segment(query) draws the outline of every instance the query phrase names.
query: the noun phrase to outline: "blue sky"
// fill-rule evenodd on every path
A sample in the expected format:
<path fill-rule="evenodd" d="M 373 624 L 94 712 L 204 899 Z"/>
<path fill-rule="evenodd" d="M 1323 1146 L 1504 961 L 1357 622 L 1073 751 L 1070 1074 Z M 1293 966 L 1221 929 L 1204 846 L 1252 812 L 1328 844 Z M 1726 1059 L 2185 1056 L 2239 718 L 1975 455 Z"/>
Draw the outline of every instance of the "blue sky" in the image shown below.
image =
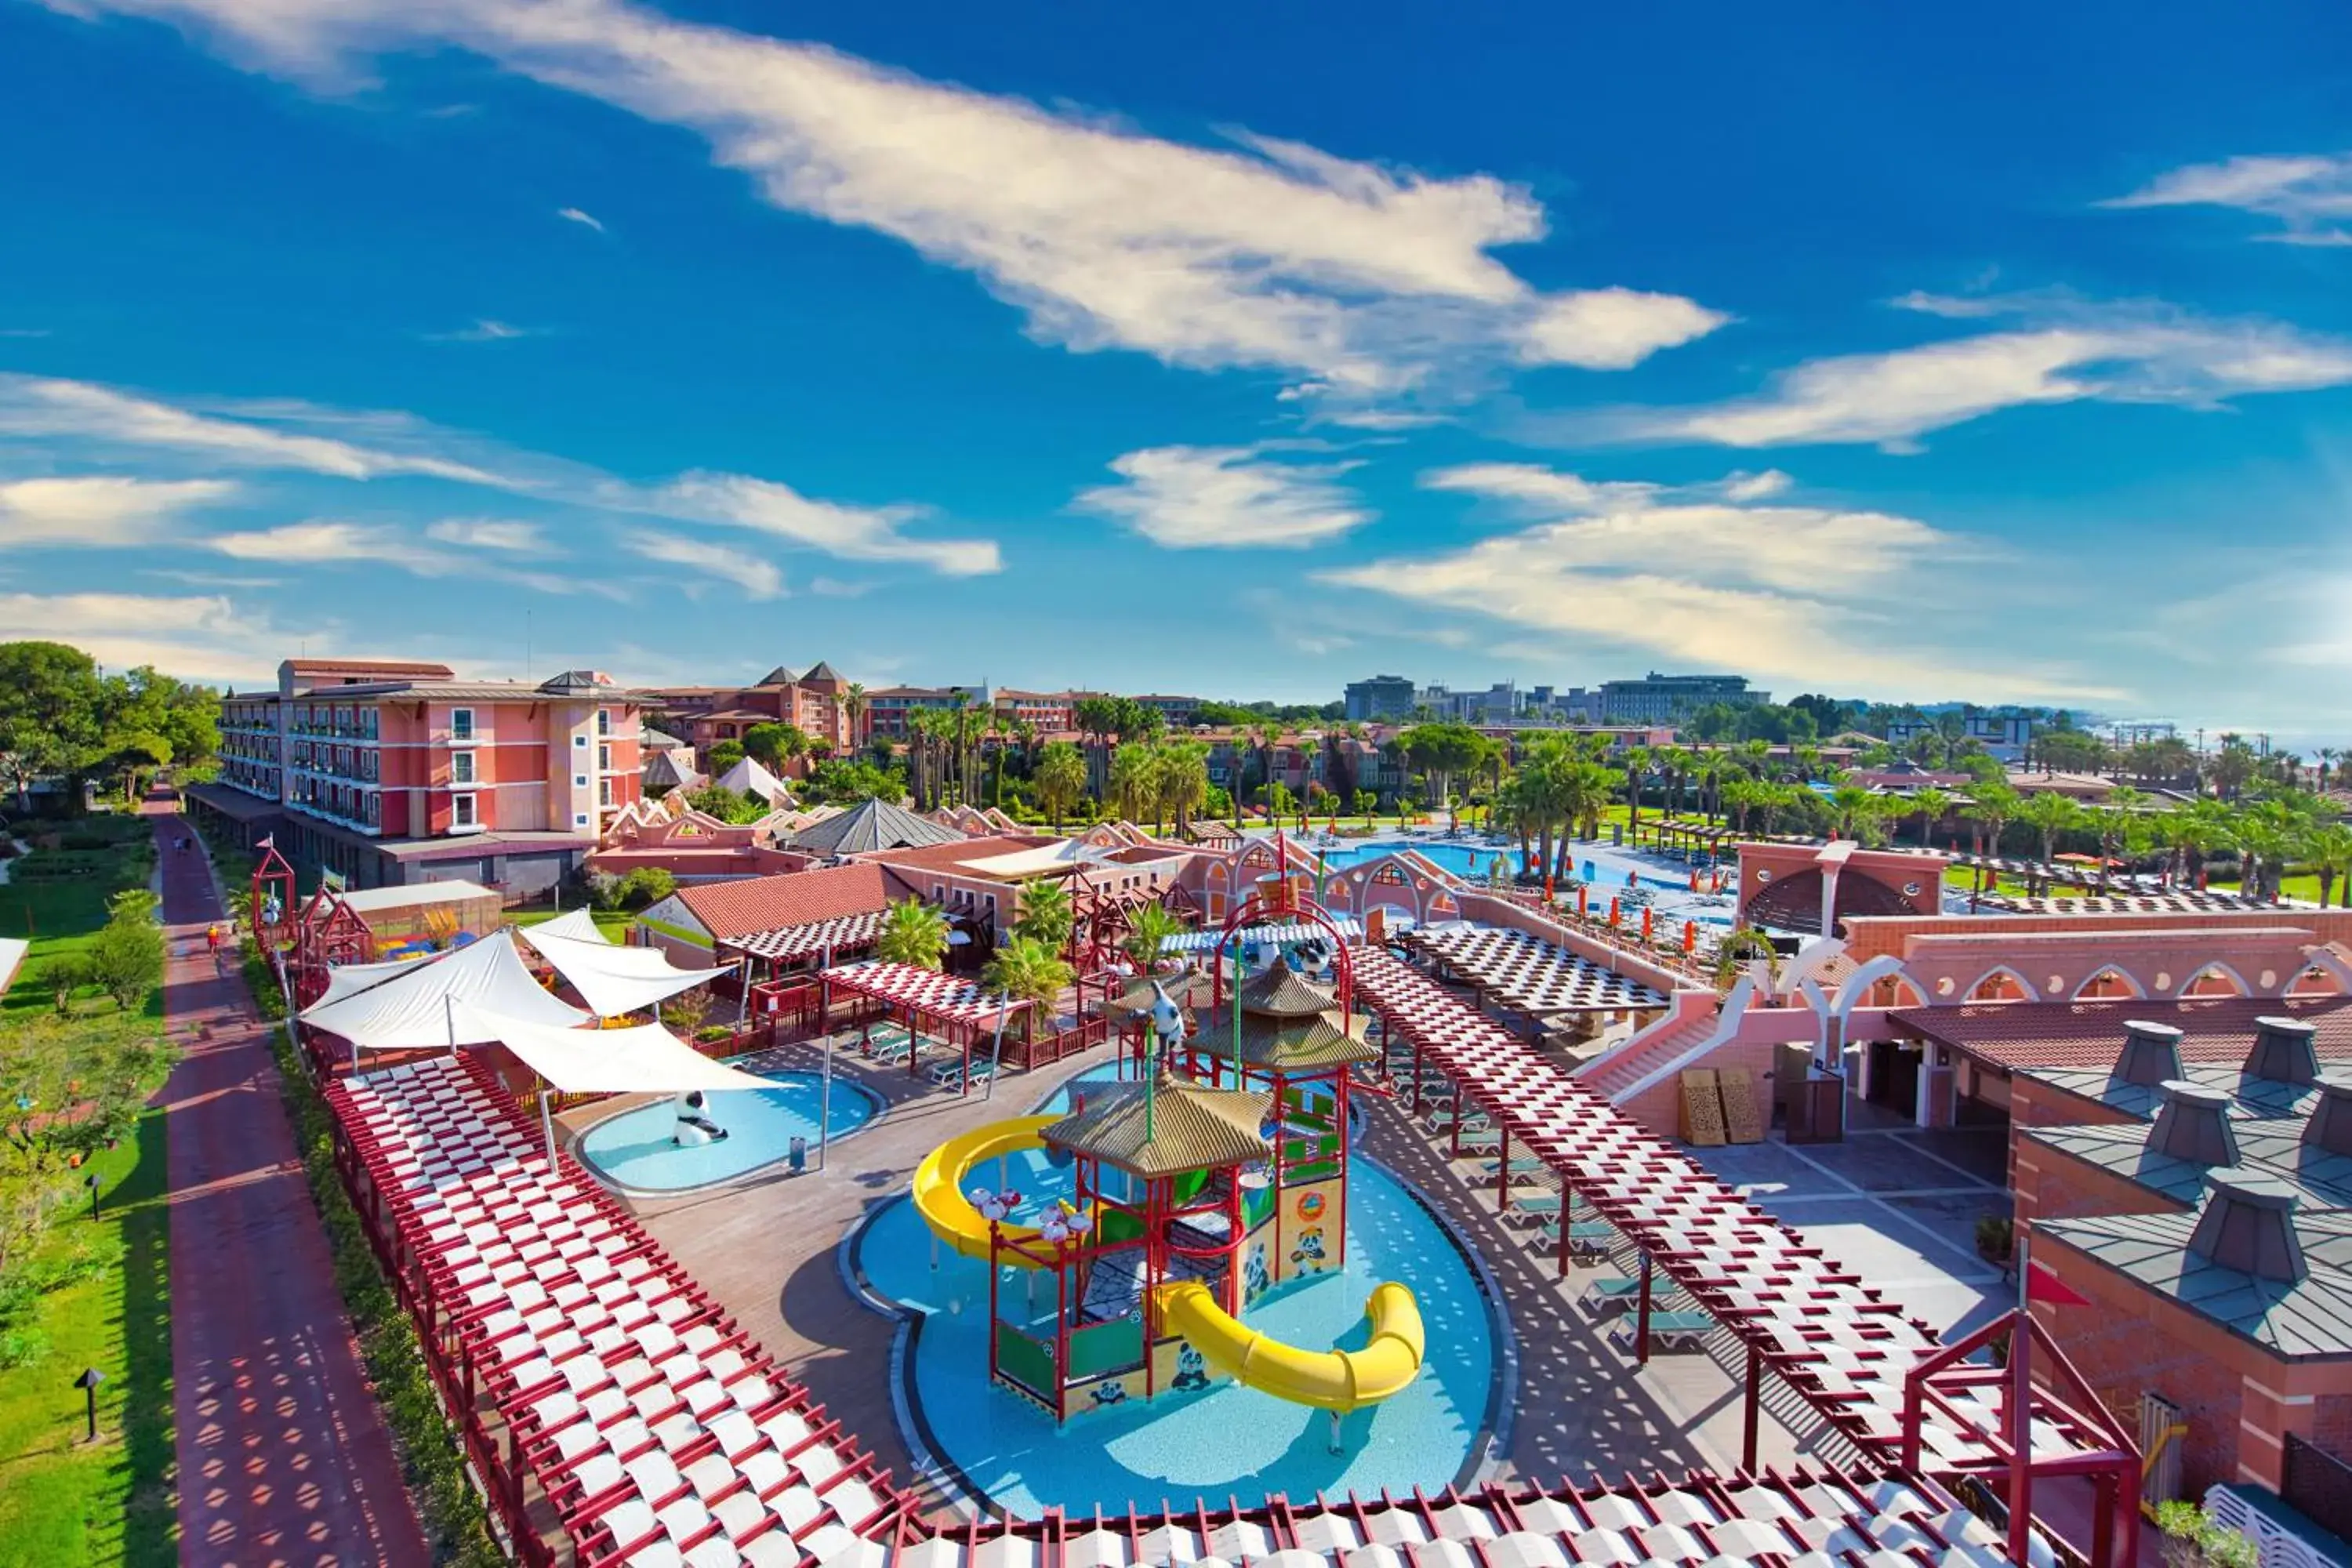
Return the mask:
<path fill-rule="evenodd" d="M 1300 7 L 777 6 L 721 0 L 1 0 L 0 634 L 58 636 L 193 675 L 254 679 L 295 648 L 438 657 L 482 675 L 591 664 L 648 683 L 730 679 L 823 658 L 866 681 L 1078 684 L 1319 700 L 1375 668 L 1433 680 L 1583 683 L 1652 668 L 1745 670 L 1780 692 L 2036 700 L 2331 743 L 2352 733 L 2352 18 L 2339 6 L 1810 7 L 1802 26 L 1743 7 L 1354 8 L 1348 28 Z"/>

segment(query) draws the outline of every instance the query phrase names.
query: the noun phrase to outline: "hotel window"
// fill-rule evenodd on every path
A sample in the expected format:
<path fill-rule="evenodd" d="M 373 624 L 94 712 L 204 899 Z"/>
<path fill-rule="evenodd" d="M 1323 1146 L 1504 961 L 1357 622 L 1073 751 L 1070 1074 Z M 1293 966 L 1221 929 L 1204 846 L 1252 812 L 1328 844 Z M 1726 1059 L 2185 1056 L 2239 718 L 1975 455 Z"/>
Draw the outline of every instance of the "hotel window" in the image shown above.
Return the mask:
<path fill-rule="evenodd" d="M 584 750 L 588 744 L 588 737 L 583 734 L 574 734 L 573 741 L 575 749 Z"/>
<path fill-rule="evenodd" d="M 450 731 L 452 739 L 457 741 L 470 741 L 475 737 L 475 711 L 469 708 L 458 708 L 451 710 L 450 720 Z"/>
<path fill-rule="evenodd" d="M 609 807 L 614 805 L 612 782 L 610 778 L 599 778 L 599 806 Z"/>
<path fill-rule="evenodd" d="M 588 826 L 589 820 L 585 814 L 575 814 L 573 821 L 575 827 L 584 827 Z"/>
<path fill-rule="evenodd" d="M 611 717 L 609 710 L 600 709 L 597 712 L 597 720 L 596 730 L 599 736 L 608 736 L 611 732 Z"/>
<path fill-rule="evenodd" d="M 611 756 L 611 747 L 607 744 L 600 744 L 597 749 L 597 766 L 600 772 L 609 772 L 612 766 Z"/>
<path fill-rule="evenodd" d="M 589 784 L 588 774 L 574 774 L 574 787 L 584 789 Z"/>
<path fill-rule="evenodd" d="M 451 783 L 457 784 L 471 784 L 477 782 L 475 754 L 469 752 L 452 752 L 451 756 Z"/>
<path fill-rule="evenodd" d="M 451 823 L 453 827 L 470 827 L 478 825 L 476 799 L 472 795 L 457 795 L 452 796 L 452 813 Z"/>

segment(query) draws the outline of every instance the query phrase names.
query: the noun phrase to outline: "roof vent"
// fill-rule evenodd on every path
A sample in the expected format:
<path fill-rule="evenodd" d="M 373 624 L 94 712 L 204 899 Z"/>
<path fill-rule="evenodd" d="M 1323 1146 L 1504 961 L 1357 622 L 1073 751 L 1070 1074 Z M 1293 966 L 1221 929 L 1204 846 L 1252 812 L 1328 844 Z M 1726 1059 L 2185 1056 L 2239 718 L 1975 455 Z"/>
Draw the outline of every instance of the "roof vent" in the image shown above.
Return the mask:
<path fill-rule="evenodd" d="M 2217 1266 L 2266 1279 L 2290 1282 L 2302 1280 L 2308 1269 L 2294 1226 L 2294 1190 L 2282 1180 L 2242 1168 L 2224 1168 L 2207 1173 L 2208 1195 L 2199 1215 L 2188 1248 Z"/>
<path fill-rule="evenodd" d="M 2185 1076 L 2179 1049 L 2184 1032 L 2178 1027 L 2148 1020 L 2126 1020 L 2124 1025 L 2125 1037 L 2123 1048 L 2111 1075 L 2116 1081 L 2151 1088 Z"/>
<path fill-rule="evenodd" d="M 2330 1153 L 2352 1155 L 2352 1079 L 2331 1076 L 2316 1080 L 2319 1096 L 2306 1121 L 2301 1142 L 2315 1146 Z"/>
<path fill-rule="evenodd" d="M 2318 1070 L 2315 1042 L 2316 1027 L 2309 1022 L 2291 1017 L 2270 1016 L 2257 1018 L 2255 1038 L 2243 1069 L 2257 1078 L 2290 1084 L 2305 1085 L 2317 1081 Z"/>
<path fill-rule="evenodd" d="M 2161 1085 L 2162 1100 L 2147 1142 L 2148 1150 L 2200 1165 L 2214 1167 L 2234 1167 L 2240 1155 L 2228 1114 L 2233 1098 L 2226 1091 L 2181 1080 L 2171 1080 Z"/>

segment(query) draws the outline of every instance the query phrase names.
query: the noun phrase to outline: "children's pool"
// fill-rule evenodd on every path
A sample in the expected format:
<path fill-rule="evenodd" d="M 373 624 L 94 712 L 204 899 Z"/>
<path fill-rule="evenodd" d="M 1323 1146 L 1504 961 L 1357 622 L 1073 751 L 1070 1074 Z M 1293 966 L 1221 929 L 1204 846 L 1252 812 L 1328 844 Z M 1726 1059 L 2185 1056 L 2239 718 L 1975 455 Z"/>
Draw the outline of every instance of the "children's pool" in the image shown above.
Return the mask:
<path fill-rule="evenodd" d="M 682 1147 L 672 1141 L 677 1113 L 667 1098 L 595 1122 L 580 1139 L 573 1152 L 615 1185 L 635 1192 L 667 1193 L 699 1187 L 745 1175 L 788 1158 L 793 1138 L 805 1139 L 814 1155 L 821 1100 L 824 1105 L 829 1139 L 836 1140 L 866 1125 L 880 1112 L 883 1102 L 872 1091 L 836 1073 L 826 1099 L 819 1073 L 795 1069 L 751 1069 L 774 1081 L 774 1089 L 717 1092 L 707 1095 L 707 1115 L 730 1134 L 717 1142 Z"/>
<path fill-rule="evenodd" d="M 1395 1279 L 1414 1289 L 1429 1334 L 1423 1373 L 1390 1401 L 1343 1418 L 1341 1454 L 1328 1453 L 1329 1415 L 1227 1382 L 1074 1416 L 1057 1431 L 1052 1415 L 988 1382 L 989 1265 L 941 1247 L 935 1263 L 929 1230 L 904 1195 L 882 1208 L 853 1241 L 852 1258 L 868 1289 L 917 1320 L 908 1352 L 908 1394 L 924 1444 L 958 1473 L 962 1486 L 1018 1514 L 1034 1518 L 1047 1505 L 1077 1511 L 1221 1499 L 1234 1489 L 1293 1496 L 1443 1487 L 1457 1479 L 1483 1436 L 1498 1372 L 1495 1331 L 1487 1292 L 1449 1234 L 1405 1187 L 1360 1154 L 1351 1163 L 1344 1268 L 1313 1281 L 1285 1287 L 1247 1310 L 1247 1324 L 1283 1341 L 1317 1349 L 1363 1347 L 1362 1307 L 1376 1283 Z M 1071 1175 L 1035 1154 L 1011 1160 L 1005 1177 L 1032 1208 L 1066 1188 Z M 1009 1303 L 1029 1289 L 1024 1272 L 1007 1268 L 999 1285 Z M 1060 1109 L 1072 1089 L 1111 1075 L 1106 1068 L 1064 1088 L 1043 1110 Z M 1037 1284 L 1037 1310 L 1052 1311 L 1051 1278 Z M 996 1184 L 993 1166 L 974 1180 Z"/>
<path fill-rule="evenodd" d="M 1575 876 L 1591 884 L 1595 898 L 1632 893 L 1635 902 L 1652 905 L 1664 916 L 1727 928 L 1734 923 L 1735 897 L 1730 893 L 1691 892 L 1689 867 L 1590 842 L 1569 845 L 1570 868 Z M 1326 865 L 1336 869 L 1402 849 L 1412 849 L 1443 868 L 1473 882 L 1485 883 L 1499 858 L 1507 876 L 1517 869 L 1519 858 L 1516 842 L 1429 838 L 1349 840 L 1329 848 L 1313 840 L 1297 841 L 1310 853 L 1321 853 Z"/>

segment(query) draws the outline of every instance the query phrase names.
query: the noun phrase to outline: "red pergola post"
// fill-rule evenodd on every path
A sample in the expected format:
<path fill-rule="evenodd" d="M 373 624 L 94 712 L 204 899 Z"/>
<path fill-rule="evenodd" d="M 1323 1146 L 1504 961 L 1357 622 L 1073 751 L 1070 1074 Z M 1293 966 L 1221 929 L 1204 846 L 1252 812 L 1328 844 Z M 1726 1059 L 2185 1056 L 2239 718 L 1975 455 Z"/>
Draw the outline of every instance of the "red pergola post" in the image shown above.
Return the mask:
<path fill-rule="evenodd" d="M 1652 1253 L 1645 1247 L 1641 1250 L 1641 1272 L 1637 1310 L 1636 1358 L 1638 1365 L 1646 1366 L 1649 1358 L 1654 1265 Z M 1565 1234 L 1566 1216 L 1563 1211 L 1562 1221 Z"/>
<path fill-rule="evenodd" d="M 1753 1474 L 1757 1468 L 1760 1416 L 1760 1384 L 1762 1374 L 1761 1350 L 1752 1342 L 1748 1346 L 1744 1404 L 1744 1415 L 1741 1466 L 1743 1472 Z"/>

